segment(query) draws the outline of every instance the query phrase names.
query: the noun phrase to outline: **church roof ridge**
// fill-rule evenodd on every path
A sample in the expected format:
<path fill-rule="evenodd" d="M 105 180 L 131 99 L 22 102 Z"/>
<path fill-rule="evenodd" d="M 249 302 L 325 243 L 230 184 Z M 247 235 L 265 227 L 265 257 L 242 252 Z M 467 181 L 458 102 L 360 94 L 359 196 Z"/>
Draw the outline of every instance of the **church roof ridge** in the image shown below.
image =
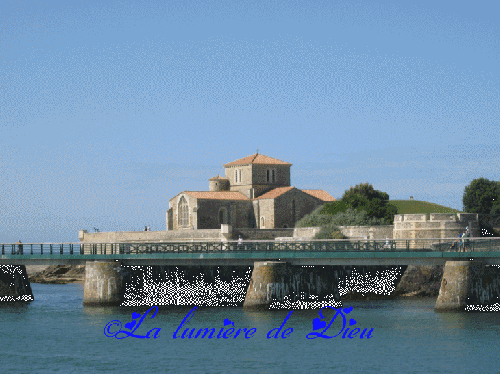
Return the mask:
<path fill-rule="evenodd" d="M 242 158 L 223 165 L 224 167 L 236 165 L 256 164 L 273 165 L 292 165 L 291 163 L 285 162 L 281 160 L 257 153 L 252 155 Z"/>
<path fill-rule="evenodd" d="M 288 186 L 286 187 L 278 187 L 271 190 L 267 192 L 262 195 L 257 197 L 256 199 L 270 199 L 278 197 L 283 194 L 295 188 L 296 187 Z"/>
<path fill-rule="evenodd" d="M 328 193 L 326 191 L 319 189 L 302 189 L 302 191 L 306 193 L 323 201 L 336 201 L 336 199 Z"/>

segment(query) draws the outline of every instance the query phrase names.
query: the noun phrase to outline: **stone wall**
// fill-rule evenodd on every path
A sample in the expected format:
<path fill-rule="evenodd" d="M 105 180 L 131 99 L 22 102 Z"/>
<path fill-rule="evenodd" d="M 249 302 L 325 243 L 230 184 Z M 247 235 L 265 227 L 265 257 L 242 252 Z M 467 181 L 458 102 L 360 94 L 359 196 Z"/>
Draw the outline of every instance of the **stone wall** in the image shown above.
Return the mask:
<path fill-rule="evenodd" d="M 234 229 L 233 234 L 234 232 L 233 238 L 237 240 L 240 234 L 244 240 L 274 240 L 280 237 L 293 237 L 294 233 L 294 229 L 290 228 L 291 229 L 259 229 L 237 228 L 239 229 Z"/>
<path fill-rule="evenodd" d="M 256 216 L 259 220 L 257 227 L 262 229 L 263 228 L 267 229 L 275 227 L 274 214 L 274 205 L 275 201 L 272 199 L 257 199 L 257 205 L 258 215 Z M 262 217 L 265 221 L 263 226 Z"/>
<path fill-rule="evenodd" d="M 295 188 L 277 197 L 274 203 L 274 214 L 275 218 L 274 225 L 275 228 L 282 227 L 294 227 L 296 222 L 313 211 L 317 207 L 324 204 L 324 202 L 298 189 Z"/>
<path fill-rule="evenodd" d="M 342 233 L 350 239 L 362 239 L 381 240 L 385 240 L 386 238 L 393 239 L 393 225 L 383 225 L 379 226 L 338 226 Z"/>
<path fill-rule="evenodd" d="M 313 238 L 320 230 L 322 228 L 318 227 L 302 227 L 300 228 L 294 228 L 293 234 L 293 238 L 296 239 L 304 239 L 304 240 Z"/>
<path fill-rule="evenodd" d="M 171 208 L 171 212 L 168 216 L 168 220 L 171 216 L 171 221 L 167 224 L 167 228 L 173 230 L 178 230 L 184 228 L 179 227 L 178 214 L 178 205 L 181 198 L 184 197 L 188 203 L 189 211 L 189 223 L 188 227 L 194 226 L 196 229 L 198 226 L 198 221 L 197 219 L 198 215 L 196 214 L 198 207 L 198 203 L 197 199 L 187 194 L 181 193 L 169 200 L 169 211 Z"/>
<path fill-rule="evenodd" d="M 414 248 L 424 242 L 417 239 L 457 238 L 468 226 L 472 237 L 480 237 L 480 232 L 477 214 L 460 213 L 454 214 L 431 213 L 430 215 L 424 214 L 413 214 L 395 215 L 394 222 L 394 239 L 405 239 L 403 240 L 414 239 L 410 243 L 410 248 Z"/>
<path fill-rule="evenodd" d="M 363 239 L 367 238 L 373 240 L 385 240 L 386 238 L 393 239 L 393 225 L 384 225 L 382 226 L 338 226 L 342 233 L 350 239 Z M 311 239 L 320 231 L 320 227 L 307 227 L 303 228 L 295 228 L 294 231 L 293 238 L 306 240 Z"/>
<path fill-rule="evenodd" d="M 221 229 L 194 230 L 186 229 L 185 230 L 171 231 L 142 231 L 120 232 L 110 232 L 88 233 L 84 230 L 79 230 L 79 241 L 86 243 L 153 243 L 164 242 L 187 241 L 217 241 L 221 240 Z"/>

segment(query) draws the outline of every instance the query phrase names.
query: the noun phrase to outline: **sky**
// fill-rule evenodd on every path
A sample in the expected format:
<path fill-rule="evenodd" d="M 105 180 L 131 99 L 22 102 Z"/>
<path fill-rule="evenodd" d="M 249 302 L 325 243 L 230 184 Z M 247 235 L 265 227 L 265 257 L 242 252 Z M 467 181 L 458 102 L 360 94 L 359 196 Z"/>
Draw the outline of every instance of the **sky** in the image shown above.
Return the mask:
<path fill-rule="evenodd" d="M 291 163 L 292 187 L 325 190 L 338 199 L 351 186 L 367 181 L 396 199 L 424 200 L 462 210 L 463 188 L 477 177 L 499 180 L 500 71 L 500 3 L 488 0 L 465 1 L 315 0 L 232 1 L 227 0 L 53 1 L 5 1 L 0 3 L 0 242 L 77 242 L 78 230 L 125 231 L 142 230 L 146 224 L 153 230 L 164 230 L 168 200 L 183 190 L 208 191 L 208 179 L 223 172 L 223 164 L 258 152 Z"/>

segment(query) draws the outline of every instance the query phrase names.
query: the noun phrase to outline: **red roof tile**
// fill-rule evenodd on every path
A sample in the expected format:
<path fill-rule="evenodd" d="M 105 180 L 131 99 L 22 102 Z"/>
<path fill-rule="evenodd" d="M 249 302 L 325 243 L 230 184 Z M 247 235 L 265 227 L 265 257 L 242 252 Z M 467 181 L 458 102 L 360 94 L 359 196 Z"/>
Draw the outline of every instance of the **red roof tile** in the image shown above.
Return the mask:
<path fill-rule="evenodd" d="M 292 164 L 279 160 L 274 158 L 259 154 L 253 154 L 255 155 L 248 156 L 229 163 L 222 165 L 225 167 L 235 165 L 257 164 L 276 165 L 289 165 L 291 166 Z"/>
<path fill-rule="evenodd" d="M 201 199 L 229 200 L 250 200 L 246 196 L 239 192 L 235 191 L 223 191 L 219 192 L 209 191 L 184 191 L 184 193 L 194 198 Z"/>
<path fill-rule="evenodd" d="M 276 188 L 270 191 L 269 191 L 262 195 L 256 198 L 259 199 L 270 199 L 275 198 L 291 190 L 292 189 L 294 189 L 294 187 L 279 187 L 281 188 Z"/>
<path fill-rule="evenodd" d="M 304 192 L 323 201 L 336 201 L 336 199 L 334 198 L 324 190 L 301 190 Z"/>

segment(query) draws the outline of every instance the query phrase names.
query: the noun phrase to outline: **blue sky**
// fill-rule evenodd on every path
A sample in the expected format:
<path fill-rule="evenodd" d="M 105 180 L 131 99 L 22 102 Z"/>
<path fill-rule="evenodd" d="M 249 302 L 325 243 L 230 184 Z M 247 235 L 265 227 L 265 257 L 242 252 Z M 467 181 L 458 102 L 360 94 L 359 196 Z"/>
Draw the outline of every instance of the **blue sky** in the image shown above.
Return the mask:
<path fill-rule="evenodd" d="M 346 188 L 367 181 L 393 198 L 425 200 L 461 209 L 464 187 L 477 177 L 499 180 L 500 67 L 500 4 L 493 1 L 279 1 L 75 1 L 7 1 L 0 4 L 0 242 L 43 242 L 76 241 L 78 229 L 137 230 L 149 224 L 153 230 L 164 230 L 168 200 L 182 190 L 208 190 L 208 178 L 223 173 L 222 164 L 258 152 L 292 163 L 292 185 L 299 188 L 319 188 L 339 198 Z"/>

